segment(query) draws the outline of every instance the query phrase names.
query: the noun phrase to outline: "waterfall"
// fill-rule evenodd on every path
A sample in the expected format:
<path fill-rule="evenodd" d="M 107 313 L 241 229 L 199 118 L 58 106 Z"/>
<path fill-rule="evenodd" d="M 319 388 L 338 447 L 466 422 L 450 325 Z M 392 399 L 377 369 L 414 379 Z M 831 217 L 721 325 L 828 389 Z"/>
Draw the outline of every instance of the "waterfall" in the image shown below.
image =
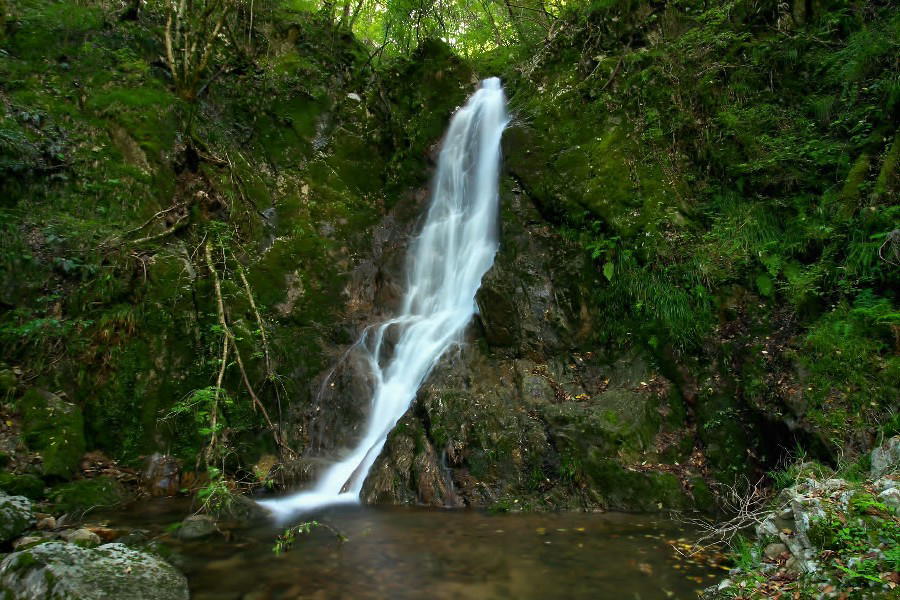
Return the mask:
<path fill-rule="evenodd" d="M 368 472 L 380 453 L 391 430 L 408 409 L 420 386 L 446 351 L 461 341 L 461 336 L 476 310 L 475 297 L 483 276 L 492 265 L 498 246 L 498 184 L 501 135 L 508 121 L 503 90 L 499 78 L 485 79 L 464 106 L 452 118 L 440 153 L 427 216 L 421 232 L 411 245 L 407 258 L 407 286 L 400 315 L 365 331 L 356 345 L 363 351 L 374 381 L 370 412 L 363 436 L 347 456 L 329 467 L 312 490 L 260 503 L 280 518 L 337 503 L 357 503 Z M 393 347 L 384 340 L 389 331 Z"/>

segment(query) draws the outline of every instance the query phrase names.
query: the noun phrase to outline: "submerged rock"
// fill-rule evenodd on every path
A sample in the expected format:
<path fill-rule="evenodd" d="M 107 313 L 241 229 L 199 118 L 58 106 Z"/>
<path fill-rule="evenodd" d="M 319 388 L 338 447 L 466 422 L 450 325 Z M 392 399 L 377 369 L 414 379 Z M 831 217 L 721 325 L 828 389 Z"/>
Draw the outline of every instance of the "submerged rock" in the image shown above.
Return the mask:
<path fill-rule="evenodd" d="M 183 540 L 193 540 L 205 538 L 213 534 L 217 531 L 215 519 L 207 515 L 191 515 L 183 520 L 177 534 L 178 537 Z"/>
<path fill-rule="evenodd" d="M 32 511 L 31 502 L 23 496 L 12 496 L 8 495 L 4 492 L 0 492 L 0 543 L 4 543 L 17 537 L 33 524 L 35 520 Z"/>
<path fill-rule="evenodd" d="M 0 586 L 7 593 L 6 600 L 106 600 L 119 598 L 133 600 L 186 600 L 190 597 L 186 578 L 172 566 L 158 558 L 129 548 L 122 544 L 107 544 L 91 550 L 62 542 L 48 542 L 7 556 L 0 564 Z"/>

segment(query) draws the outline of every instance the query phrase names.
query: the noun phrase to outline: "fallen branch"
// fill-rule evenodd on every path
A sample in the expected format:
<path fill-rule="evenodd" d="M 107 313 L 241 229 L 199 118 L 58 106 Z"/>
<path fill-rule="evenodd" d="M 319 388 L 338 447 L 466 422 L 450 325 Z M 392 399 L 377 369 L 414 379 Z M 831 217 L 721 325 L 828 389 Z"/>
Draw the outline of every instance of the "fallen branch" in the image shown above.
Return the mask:
<path fill-rule="evenodd" d="M 720 546 L 732 546 L 736 535 L 763 522 L 774 510 L 768 505 L 770 497 L 769 488 L 765 486 L 763 477 L 752 485 L 745 477 L 746 487 L 740 488 L 736 485 L 720 485 L 724 493 L 719 494 L 721 505 L 725 512 L 734 516 L 724 521 L 712 521 L 705 519 L 684 519 L 685 523 L 701 531 L 701 536 L 693 543 L 693 550 L 686 555 L 690 556 Z M 683 551 L 676 547 L 676 552 L 685 555 Z"/>

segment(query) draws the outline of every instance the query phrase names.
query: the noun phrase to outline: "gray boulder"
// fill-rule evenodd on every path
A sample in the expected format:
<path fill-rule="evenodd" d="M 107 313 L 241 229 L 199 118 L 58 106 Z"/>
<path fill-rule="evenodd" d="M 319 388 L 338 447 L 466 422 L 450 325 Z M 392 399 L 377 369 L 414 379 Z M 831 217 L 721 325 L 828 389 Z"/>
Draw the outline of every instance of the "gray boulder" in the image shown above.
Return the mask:
<path fill-rule="evenodd" d="M 3 492 L 0 492 L 0 543 L 5 543 L 19 536 L 28 528 L 34 524 L 35 520 L 32 511 L 32 506 L 30 500 L 23 496 L 10 496 Z"/>
<path fill-rule="evenodd" d="M 6 592 L 5 600 L 105 600 L 116 598 L 135 600 L 189 600 L 189 593 L 186 578 L 172 566 L 158 558 L 132 549 L 122 544 L 109 544 L 90 549 L 62 542 L 49 542 L 8 555 L 0 564 L 0 588 Z"/>
<path fill-rule="evenodd" d="M 900 435 L 891 438 L 879 447 L 873 450 L 871 454 L 871 477 L 875 479 L 892 471 L 900 468 Z"/>

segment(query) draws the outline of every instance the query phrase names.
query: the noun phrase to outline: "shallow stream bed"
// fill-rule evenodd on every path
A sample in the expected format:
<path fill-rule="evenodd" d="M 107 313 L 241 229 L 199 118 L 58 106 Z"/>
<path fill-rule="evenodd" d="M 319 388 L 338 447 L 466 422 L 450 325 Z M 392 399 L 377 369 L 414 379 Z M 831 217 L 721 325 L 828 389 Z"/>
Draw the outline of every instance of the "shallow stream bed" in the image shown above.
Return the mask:
<path fill-rule="evenodd" d="M 697 591 L 725 573 L 710 561 L 686 560 L 672 548 L 689 535 L 679 524 L 662 518 L 622 514 L 543 513 L 494 515 L 476 511 L 449 511 L 407 508 L 344 507 L 308 517 L 338 530 L 348 540 L 342 542 L 325 527 L 313 528 L 311 533 L 298 536 L 294 548 L 278 557 L 272 552 L 274 541 L 283 528 L 270 523 L 223 529 L 223 534 L 192 542 L 181 542 L 166 532 L 186 514 L 187 506 L 177 501 L 161 500 L 138 503 L 126 512 L 108 516 L 107 521 L 111 526 L 143 529 L 175 551 L 172 559 L 188 576 L 193 600 L 374 599 L 492 600 L 497 599 L 610 599 L 637 600 L 696 598 Z"/>

